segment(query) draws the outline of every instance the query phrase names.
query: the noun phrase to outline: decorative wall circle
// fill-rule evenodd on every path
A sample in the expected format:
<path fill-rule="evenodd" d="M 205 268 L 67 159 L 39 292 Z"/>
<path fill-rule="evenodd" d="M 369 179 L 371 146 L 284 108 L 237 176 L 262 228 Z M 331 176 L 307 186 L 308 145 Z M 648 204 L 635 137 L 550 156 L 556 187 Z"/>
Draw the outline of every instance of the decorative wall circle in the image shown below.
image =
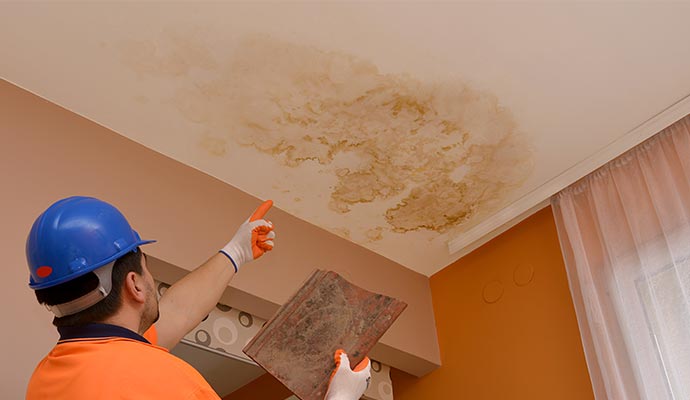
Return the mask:
<path fill-rule="evenodd" d="M 484 286 L 483 293 L 483 297 L 484 301 L 488 304 L 492 304 L 497 302 L 503 296 L 504 290 L 503 284 L 499 281 L 491 281 Z"/>
<path fill-rule="evenodd" d="M 223 304 L 217 303 L 216 306 L 216 308 L 223 312 L 227 312 L 231 310 L 233 308 L 229 306 Z"/>
<path fill-rule="evenodd" d="M 381 370 L 381 364 L 377 361 L 372 360 L 371 365 L 371 369 L 375 372 L 380 372 Z"/>
<path fill-rule="evenodd" d="M 208 332 L 202 329 L 199 329 L 195 334 L 195 339 L 196 343 L 201 344 L 207 346 L 209 346 L 211 342 L 211 338 Z"/>
<path fill-rule="evenodd" d="M 213 325 L 213 329 L 214 337 L 221 343 L 225 345 L 232 345 L 237 341 L 238 337 L 238 331 L 236 326 L 233 321 L 227 318 L 219 318 L 214 321 Z"/>
<path fill-rule="evenodd" d="M 525 286 L 532 282 L 534 275 L 534 269 L 532 265 L 528 264 L 521 264 L 514 269 L 513 278 L 514 281 L 517 286 Z"/>
<path fill-rule="evenodd" d="M 249 314 L 245 312 L 240 312 L 238 318 L 241 325 L 245 327 L 251 327 L 253 324 L 253 317 Z"/>
<path fill-rule="evenodd" d="M 170 286 L 171 285 L 161 282 L 158 284 L 157 291 L 160 297 L 161 296 L 165 293 L 165 292 Z"/>
<path fill-rule="evenodd" d="M 386 381 L 383 381 L 378 384 L 377 390 L 379 395 L 383 400 L 392 399 L 393 399 L 393 389 L 390 383 Z"/>

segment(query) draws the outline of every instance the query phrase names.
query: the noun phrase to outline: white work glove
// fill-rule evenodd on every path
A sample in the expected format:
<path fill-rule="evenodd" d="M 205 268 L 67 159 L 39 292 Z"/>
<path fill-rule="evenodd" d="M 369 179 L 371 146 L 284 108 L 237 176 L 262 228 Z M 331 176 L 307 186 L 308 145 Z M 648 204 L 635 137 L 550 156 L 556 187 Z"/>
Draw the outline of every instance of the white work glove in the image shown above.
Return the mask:
<path fill-rule="evenodd" d="M 365 357 L 353 370 L 351 369 L 349 359 L 346 353 L 342 350 L 336 350 L 335 357 L 336 367 L 331 377 L 328 390 L 324 400 L 359 400 L 368 387 L 371 377 L 370 367 L 371 368 L 369 357 Z"/>
<path fill-rule="evenodd" d="M 260 257 L 266 252 L 273 249 L 275 234 L 272 223 L 263 219 L 264 216 L 272 206 L 273 202 L 271 200 L 267 200 L 255 210 L 251 217 L 244 222 L 238 229 L 231 241 L 219 251 L 229 258 L 237 272 L 242 265 Z"/>

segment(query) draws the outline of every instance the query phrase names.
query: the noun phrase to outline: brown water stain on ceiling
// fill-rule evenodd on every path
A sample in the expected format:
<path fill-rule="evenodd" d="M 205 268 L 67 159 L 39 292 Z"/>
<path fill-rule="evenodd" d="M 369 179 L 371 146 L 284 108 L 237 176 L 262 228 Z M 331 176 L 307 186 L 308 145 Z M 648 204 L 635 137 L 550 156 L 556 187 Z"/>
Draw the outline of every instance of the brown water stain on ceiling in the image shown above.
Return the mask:
<path fill-rule="evenodd" d="M 198 142 L 211 156 L 223 157 L 231 144 L 250 146 L 273 157 L 284 167 L 295 168 L 305 163 L 319 163 L 322 173 L 331 174 L 337 182 L 330 190 L 329 208 L 333 213 L 348 214 L 353 207 L 393 200 L 394 205 L 385 211 L 386 231 L 401 233 L 419 230 L 429 230 L 441 233 L 464 225 L 480 212 L 488 213 L 504 205 L 506 195 L 525 181 L 532 170 L 532 156 L 528 143 L 509 110 L 501 105 L 495 96 L 458 81 L 429 82 L 406 75 L 380 72 L 374 63 L 350 55 L 287 42 L 261 35 L 243 37 L 227 54 L 214 54 L 200 35 L 169 30 L 156 41 L 125 41 L 118 45 L 123 63 L 145 78 L 168 78 L 176 85 L 169 102 L 187 119 L 202 126 L 205 132 Z M 385 227 L 367 229 L 365 236 L 368 242 L 380 241 Z"/>

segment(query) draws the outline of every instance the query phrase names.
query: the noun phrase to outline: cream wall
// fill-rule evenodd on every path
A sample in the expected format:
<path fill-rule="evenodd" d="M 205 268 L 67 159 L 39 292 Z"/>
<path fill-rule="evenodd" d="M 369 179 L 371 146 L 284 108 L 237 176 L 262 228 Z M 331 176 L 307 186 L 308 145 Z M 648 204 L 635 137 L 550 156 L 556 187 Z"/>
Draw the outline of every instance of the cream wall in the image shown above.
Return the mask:
<path fill-rule="evenodd" d="M 143 236 L 156 238 L 160 242 L 147 248 L 148 253 L 183 271 L 192 269 L 229 240 L 235 229 L 260 202 L 256 199 L 217 180 L 148 149 L 4 81 L 0 81 L 0 184 L 5 189 L 1 201 L 3 228 L 0 238 L 6 251 L 8 275 L 2 281 L 2 309 L 8 317 L 0 338 L 5 362 L 1 364 L 0 382 L 4 398 L 21 398 L 32 369 L 56 340 L 50 314 L 36 303 L 30 290 L 24 255 L 24 241 L 33 219 L 54 200 L 71 195 L 92 195 L 107 199 L 120 207 Z M 387 364 L 421 375 L 437 367 L 440 363 L 428 278 L 285 213 L 276 206 L 269 215 L 277 228 L 279 238 L 274 252 L 242 270 L 231 286 L 244 295 L 244 309 L 265 318 L 283 302 L 316 267 L 333 269 L 360 286 L 405 300 L 410 306 L 372 352 L 372 356 Z M 252 310 L 252 298 L 258 305 Z"/>

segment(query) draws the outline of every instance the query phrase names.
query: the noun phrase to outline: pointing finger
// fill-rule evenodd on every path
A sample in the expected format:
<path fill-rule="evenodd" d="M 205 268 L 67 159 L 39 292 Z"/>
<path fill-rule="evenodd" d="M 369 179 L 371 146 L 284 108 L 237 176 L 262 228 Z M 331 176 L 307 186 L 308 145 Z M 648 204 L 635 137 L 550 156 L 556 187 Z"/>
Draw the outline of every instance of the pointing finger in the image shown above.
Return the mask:
<path fill-rule="evenodd" d="M 270 200 L 266 200 L 256 209 L 249 219 L 250 222 L 260 219 L 262 219 L 272 206 L 274 201 Z"/>

